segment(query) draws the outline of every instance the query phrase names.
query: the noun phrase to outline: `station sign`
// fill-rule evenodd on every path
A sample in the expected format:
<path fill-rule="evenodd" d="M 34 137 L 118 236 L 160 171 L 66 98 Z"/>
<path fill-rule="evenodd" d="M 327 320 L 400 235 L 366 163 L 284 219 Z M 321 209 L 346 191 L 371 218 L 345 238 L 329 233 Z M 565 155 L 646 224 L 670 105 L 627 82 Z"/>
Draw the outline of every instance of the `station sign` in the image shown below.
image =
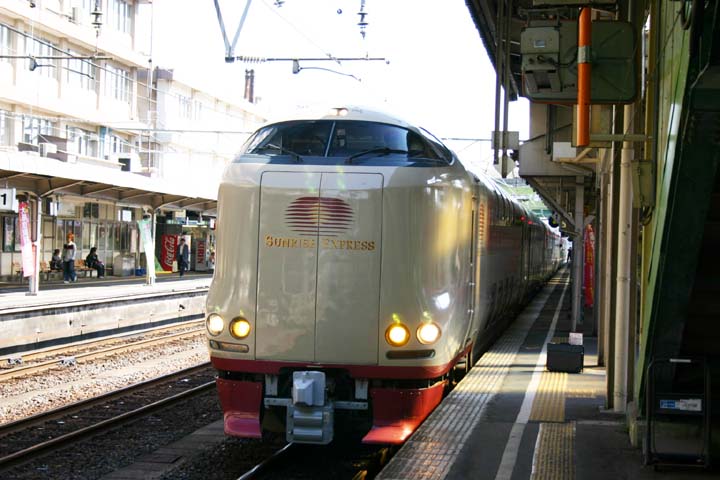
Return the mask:
<path fill-rule="evenodd" d="M 17 211 L 16 192 L 15 188 L 0 188 L 0 211 Z"/>

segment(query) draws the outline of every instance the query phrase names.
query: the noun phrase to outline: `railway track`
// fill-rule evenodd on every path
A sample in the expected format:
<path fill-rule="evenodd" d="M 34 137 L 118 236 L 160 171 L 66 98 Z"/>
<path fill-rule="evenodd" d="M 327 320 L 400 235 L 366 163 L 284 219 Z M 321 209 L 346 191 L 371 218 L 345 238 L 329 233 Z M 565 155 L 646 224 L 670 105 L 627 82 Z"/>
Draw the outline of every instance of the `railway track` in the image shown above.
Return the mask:
<path fill-rule="evenodd" d="M 197 366 L 147 381 L 93 398 L 0 426 L 0 472 L 26 462 L 40 454 L 46 454 L 115 427 L 121 424 L 132 422 L 157 410 L 211 390 L 215 384 L 214 378 L 215 373 L 209 363 Z"/>
<path fill-rule="evenodd" d="M 346 478 L 356 480 L 367 480 L 375 477 L 396 451 L 397 447 L 386 447 L 362 445 L 359 438 L 339 439 L 329 445 L 321 446 L 288 444 L 267 457 L 240 476 L 236 480 L 267 480 L 277 478 L 282 478 L 286 480 L 306 480 Z"/>
<path fill-rule="evenodd" d="M 141 335 L 152 335 L 152 337 L 144 340 L 139 340 L 127 343 L 127 337 L 138 336 L 137 332 L 127 335 L 77 344 L 62 346 L 29 354 L 22 357 L 22 363 L 17 363 L 13 366 L 6 357 L 6 364 L 9 368 L 0 369 L 0 382 L 14 378 L 45 371 L 55 368 L 59 365 L 76 363 L 89 361 L 106 356 L 117 355 L 165 343 L 169 341 L 180 340 L 203 334 L 202 321 L 192 321 L 170 327 L 165 327 L 144 332 Z M 192 329 L 175 333 L 164 334 L 178 329 L 188 327 Z M 24 361 L 39 360 L 35 363 L 24 365 Z M 108 343 L 112 344 L 107 347 L 102 347 Z M 191 328 L 196 324 L 198 328 Z"/>
<path fill-rule="evenodd" d="M 284 461 L 293 454 L 297 447 L 298 446 L 291 443 L 289 443 L 275 452 L 270 456 L 260 462 L 238 478 L 236 480 L 253 480 L 259 476 L 269 471 L 277 464 Z"/>

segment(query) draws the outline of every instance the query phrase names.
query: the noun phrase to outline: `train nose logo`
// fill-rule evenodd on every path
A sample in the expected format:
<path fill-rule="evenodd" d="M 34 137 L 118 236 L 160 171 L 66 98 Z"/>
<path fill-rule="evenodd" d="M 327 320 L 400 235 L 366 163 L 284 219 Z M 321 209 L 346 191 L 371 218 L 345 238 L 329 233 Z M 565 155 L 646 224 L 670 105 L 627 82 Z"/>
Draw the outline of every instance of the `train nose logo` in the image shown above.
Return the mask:
<path fill-rule="evenodd" d="M 334 237 L 347 231 L 353 223 L 354 214 L 350 205 L 342 199 L 325 197 L 299 197 L 286 208 L 285 217 L 286 223 L 293 232 L 302 236 L 323 236 Z"/>

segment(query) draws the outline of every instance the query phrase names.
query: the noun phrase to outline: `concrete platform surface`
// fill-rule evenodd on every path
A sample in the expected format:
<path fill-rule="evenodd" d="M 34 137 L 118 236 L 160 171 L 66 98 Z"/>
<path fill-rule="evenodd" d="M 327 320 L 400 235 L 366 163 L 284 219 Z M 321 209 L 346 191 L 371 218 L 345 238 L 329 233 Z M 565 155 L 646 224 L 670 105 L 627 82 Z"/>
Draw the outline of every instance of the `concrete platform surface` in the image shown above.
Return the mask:
<path fill-rule="evenodd" d="M 136 277 L 110 277 L 103 279 L 92 278 L 82 279 L 75 283 L 65 284 L 61 282 L 51 285 L 41 285 L 40 290 L 36 295 L 28 295 L 26 286 L 4 284 L 0 291 L 0 315 L 15 309 L 26 309 L 36 307 L 58 306 L 62 304 L 124 298 L 152 294 L 163 294 L 171 292 L 185 291 L 208 288 L 212 279 L 211 275 L 199 274 L 197 275 L 188 275 L 183 278 L 176 276 L 160 277 L 153 286 L 145 285 L 144 278 Z"/>
<path fill-rule="evenodd" d="M 546 369 L 546 344 L 567 341 L 571 309 L 569 275 L 561 273 L 547 285 L 399 451 L 377 478 L 385 480 L 413 479 L 490 480 L 550 479 L 554 480 L 661 479 L 666 480 L 720 478 L 720 470 L 708 471 L 690 467 L 659 470 L 643 466 L 642 452 L 630 444 L 624 415 L 605 411 L 605 369 L 598 366 L 597 338 L 584 338 L 584 370 L 580 373 L 551 372 Z"/>

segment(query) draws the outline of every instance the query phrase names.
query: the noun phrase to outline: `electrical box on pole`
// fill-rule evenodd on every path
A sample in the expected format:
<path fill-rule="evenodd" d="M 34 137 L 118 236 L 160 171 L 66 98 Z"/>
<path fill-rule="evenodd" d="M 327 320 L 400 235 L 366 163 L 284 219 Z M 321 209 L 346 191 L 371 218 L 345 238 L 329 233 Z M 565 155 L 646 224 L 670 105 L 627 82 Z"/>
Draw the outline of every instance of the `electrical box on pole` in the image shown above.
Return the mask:
<path fill-rule="evenodd" d="M 578 89 L 578 30 L 577 23 L 573 21 L 547 20 L 531 20 L 521 33 L 521 67 L 523 79 L 523 93 L 529 100 L 537 102 L 572 104 L 577 103 Z M 592 65 L 590 98 L 592 104 L 625 104 L 633 102 L 637 94 L 636 37 L 633 25 L 627 22 L 613 21 L 593 21 L 592 25 L 590 60 Z"/>

